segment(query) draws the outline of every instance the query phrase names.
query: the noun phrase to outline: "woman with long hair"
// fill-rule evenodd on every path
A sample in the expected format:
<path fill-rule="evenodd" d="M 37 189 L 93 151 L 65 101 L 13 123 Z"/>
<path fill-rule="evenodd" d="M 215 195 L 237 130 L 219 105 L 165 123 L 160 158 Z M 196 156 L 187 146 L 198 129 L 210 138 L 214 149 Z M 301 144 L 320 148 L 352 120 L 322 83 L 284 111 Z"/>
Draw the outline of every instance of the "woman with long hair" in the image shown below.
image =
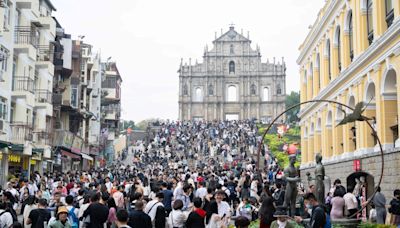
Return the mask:
<path fill-rule="evenodd" d="M 206 220 L 206 227 L 209 228 L 218 228 L 219 223 L 221 220 L 221 219 L 218 214 L 218 205 L 216 201 L 214 200 L 212 201 L 211 201 L 207 209 Z"/>
<path fill-rule="evenodd" d="M 113 197 L 109 197 L 109 199 L 107 201 L 107 205 L 109 209 L 109 212 L 107 222 L 107 227 L 110 228 L 110 227 L 112 228 L 116 227 L 116 223 L 115 223 L 117 220 L 116 214 L 117 212 L 117 207 L 115 201 Z"/>
<path fill-rule="evenodd" d="M 277 219 L 274 216 L 274 214 L 276 210 L 273 203 L 273 199 L 270 197 L 266 197 L 263 201 L 259 211 L 260 225 L 259 227 L 262 228 L 269 228 L 272 222 Z"/>

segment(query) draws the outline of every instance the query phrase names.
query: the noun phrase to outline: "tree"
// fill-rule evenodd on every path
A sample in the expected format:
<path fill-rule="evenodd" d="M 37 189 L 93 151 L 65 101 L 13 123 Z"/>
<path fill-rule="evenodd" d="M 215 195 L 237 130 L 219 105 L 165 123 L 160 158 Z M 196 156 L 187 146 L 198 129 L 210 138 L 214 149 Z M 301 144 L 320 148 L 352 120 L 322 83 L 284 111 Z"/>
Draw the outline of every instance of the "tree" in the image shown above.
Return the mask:
<path fill-rule="evenodd" d="M 286 95 L 286 99 L 285 104 L 286 104 L 286 108 L 288 108 L 299 103 L 300 103 L 300 94 L 297 92 L 292 91 L 290 95 Z M 299 120 L 298 116 L 296 115 L 299 113 L 300 107 L 297 107 L 293 109 L 286 112 L 286 118 L 288 123 L 298 122 Z"/>

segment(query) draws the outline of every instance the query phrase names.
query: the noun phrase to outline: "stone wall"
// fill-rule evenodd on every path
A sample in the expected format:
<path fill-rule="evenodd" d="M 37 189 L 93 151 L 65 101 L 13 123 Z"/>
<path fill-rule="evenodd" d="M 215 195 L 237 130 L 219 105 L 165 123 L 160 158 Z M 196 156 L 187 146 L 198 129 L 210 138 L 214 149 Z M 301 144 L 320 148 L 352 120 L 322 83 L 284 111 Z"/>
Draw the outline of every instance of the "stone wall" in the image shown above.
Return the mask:
<path fill-rule="evenodd" d="M 353 168 L 353 161 L 357 159 L 361 161 L 361 171 L 369 174 L 373 176 L 375 185 L 377 185 L 380 177 L 381 169 L 381 158 L 379 152 L 374 152 L 367 155 L 359 156 L 361 157 L 348 158 L 345 160 L 332 161 L 325 163 L 323 159 L 323 163 L 325 168 L 326 176 L 330 177 L 332 185 L 335 179 L 339 178 L 341 181 L 343 186 L 347 186 L 346 180 L 348 176 L 354 173 Z M 400 189 L 400 151 L 392 149 L 384 152 L 384 172 L 382 181 L 381 186 L 382 192 L 385 196 L 388 204 L 393 197 L 393 191 L 396 189 Z M 314 165 L 309 165 L 301 168 L 301 177 L 304 183 L 307 187 L 307 178 L 306 173 L 309 172 L 314 176 Z"/>

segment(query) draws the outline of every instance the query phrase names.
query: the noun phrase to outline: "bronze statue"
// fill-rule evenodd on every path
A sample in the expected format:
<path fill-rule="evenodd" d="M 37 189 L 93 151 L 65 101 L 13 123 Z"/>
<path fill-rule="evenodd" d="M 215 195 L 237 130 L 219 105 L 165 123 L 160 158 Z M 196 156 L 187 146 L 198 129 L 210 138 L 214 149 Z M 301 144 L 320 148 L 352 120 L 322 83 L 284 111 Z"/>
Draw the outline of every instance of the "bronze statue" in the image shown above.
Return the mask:
<path fill-rule="evenodd" d="M 357 103 L 354 109 L 353 113 L 347 115 L 347 113 L 343 110 L 342 110 L 345 116 L 337 126 L 342 125 L 349 123 L 351 123 L 357 121 L 367 121 L 372 119 L 362 115 L 362 114 L 365 110 L 367 107 L 369 103 L 364 106 L 364 102 L 360 102 L 358 103 Z M 371 99 L 372 101 L 372 98 Z"/>
<path fill-rule="evenodd" d="M 298 175 L 298 169 L 293 165 L 296 161 L 296 155 L 291 155 L 289 158 L 289 166 L 284 169 L 284 178 L 286 181 L 286 189 L 284 202 L 283 206 L 287 208 L 290 207 L 289 211 L 291 216 L 295 215 L 296 206 L 297 188 L 297 182 L 301 181 L 300 177 Z"/>
<path fill-rule="evenodd" d="M 322 155 L 319 153 L 317 153 L 315 159 L 316 159 L 315 176 L 315 184 L 316 190 L 315 194 L 318 202 L 322 205 L 326 202 L 324 200 L 325 198 L 325 185 L 324 187 L 325 171 L 324 167 L 322 164 Z"/>

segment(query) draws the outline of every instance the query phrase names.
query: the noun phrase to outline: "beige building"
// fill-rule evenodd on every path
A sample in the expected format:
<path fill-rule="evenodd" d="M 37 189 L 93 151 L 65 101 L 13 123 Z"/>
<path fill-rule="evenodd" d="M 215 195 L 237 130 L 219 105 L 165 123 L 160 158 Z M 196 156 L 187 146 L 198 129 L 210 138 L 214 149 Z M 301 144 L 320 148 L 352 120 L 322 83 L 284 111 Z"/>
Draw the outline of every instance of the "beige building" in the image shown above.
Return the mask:
<path fill-rule="evenodd" d="M 372 119 L 370 123 L 374 126 L 383 145 L 385 157 L 385 168 L 382 188 L 387 198 L 392 197 L 392 191 L 399 187 L 398 171 L 400 170 L 399 136 L 398 120 L 400 105 L 398 97 L 400 89 L 397 85 L 400 73 L 400 2 L 396 0 L 328 0 L 320 11 L 316 20 L 305 40 L 300 47 L 300 55 L 297 61 L 300 66 L 301 90 L 301 101 L 317 99 L 326 99 L 338 101 L 354 108 L 358 102 L 369 103 L 364 114 Z M 301 107 L 300 115 L 301 121 L 302 153 L 301 170 L 304 179 L 306 171 L 312 171 L 315 165 L 315 153 L 322 153 L 326 171 L 326 175 L 333 179 L 340 178 L 342 182 L 350 188 L 354 188 L 355 178 L 366 177 L 369 195 L 380 176 L 381 160 L 379 156 L 379 148 L 371 130 L 366 123 L 360 122 L 336 126 L 344 117 L 344 112 L 349 113 L 348 109 L 337 105 L 325 103 L 312 103 Z"/>
<path fill-rule="evenodd" d="M 193 65 L 190 59 L 189 64 L 181 62 L 179 70 L 179 120 L 221 120 L 246 119 L 255 118 L 264 121 L 270 121 L 273 117 L 285 110 L 286 68 L 283 60 L 275 62 L 275 57 L 272 62 L 261 62 L 261 57 L 260 48 L 253 49 L 248 35 L 246 37 L 236 31 L 232 25 L 228 31 L 217 38 L 216 36 L 210 51 L 207 45 L 204 50 L 203 61 L 202 63 L 195 62 Z"/>

